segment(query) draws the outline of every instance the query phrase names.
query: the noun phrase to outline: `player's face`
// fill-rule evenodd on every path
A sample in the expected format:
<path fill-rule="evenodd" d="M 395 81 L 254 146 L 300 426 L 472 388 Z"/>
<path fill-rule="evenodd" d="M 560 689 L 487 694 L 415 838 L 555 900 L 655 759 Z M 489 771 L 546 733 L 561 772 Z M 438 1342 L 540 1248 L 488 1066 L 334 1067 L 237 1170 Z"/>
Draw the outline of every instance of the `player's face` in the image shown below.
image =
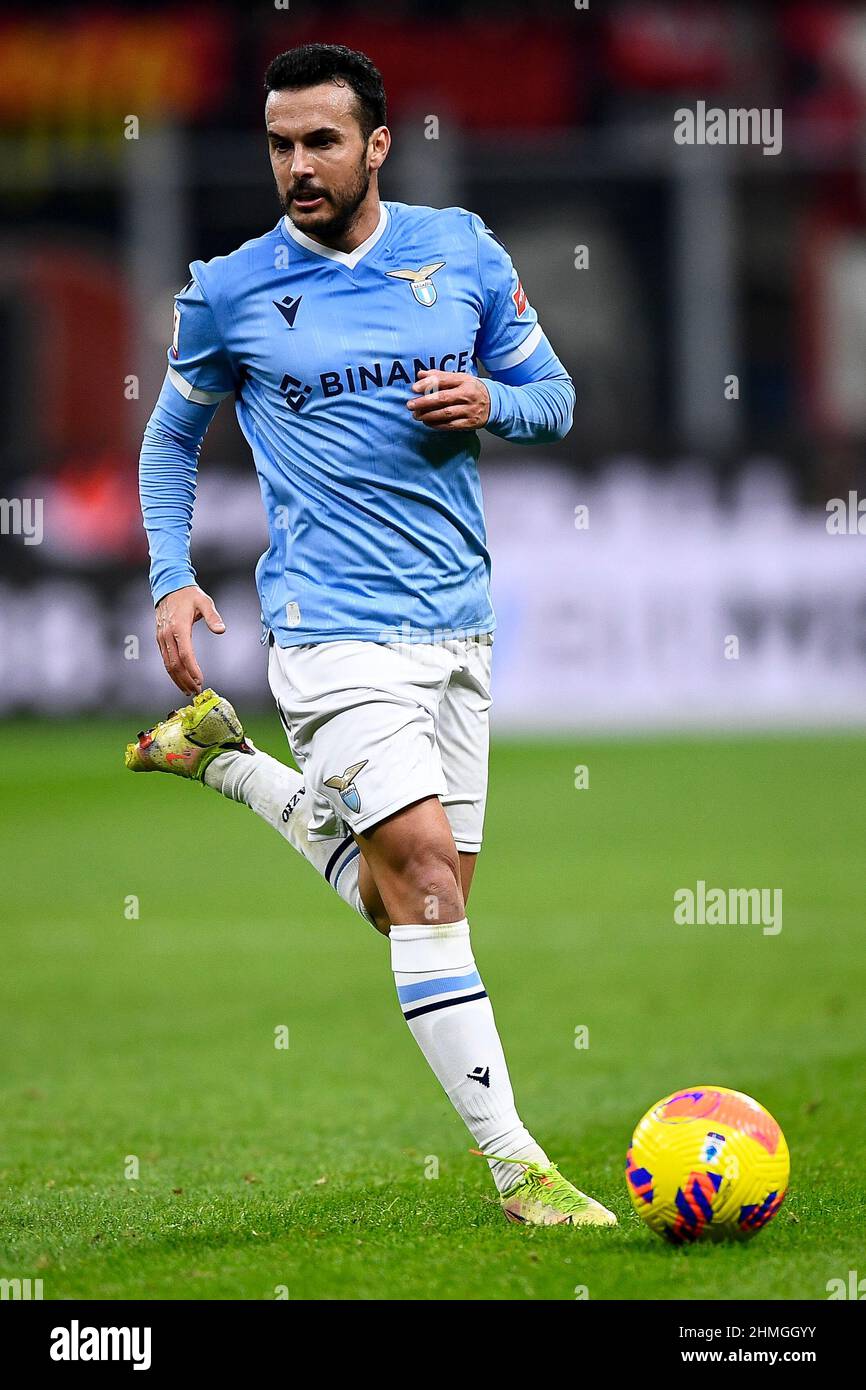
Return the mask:
<path fill-rule="evenodd" d="M 371 173 L 368 157 L 368 142 L 364 141 L 356 116 L 355 97 L 350 87 L 329 82 L 305 89 L 269 92 L 266 106 L 266 120 L 272 168 L 282 209 L 299 229 L 323 239 L 340 237 L 352 221 L 369 188 Z"/>

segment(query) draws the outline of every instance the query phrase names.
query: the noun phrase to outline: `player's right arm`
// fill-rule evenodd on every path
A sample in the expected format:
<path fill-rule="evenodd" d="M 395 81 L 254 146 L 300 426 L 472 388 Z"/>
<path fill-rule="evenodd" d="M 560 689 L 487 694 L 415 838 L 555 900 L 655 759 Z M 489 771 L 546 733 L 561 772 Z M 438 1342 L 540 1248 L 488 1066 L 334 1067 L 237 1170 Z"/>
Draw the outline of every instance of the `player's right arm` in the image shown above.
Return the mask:
<path fill-rule="evenodd" d="M 157 641 L 167 673 L 182 692 L 193 695 L 202 689 L 203 679 L 193 648 L 192 627 L 201 617 L 216 634 L 226 629 L 211 599 L 197 584 L 189 553 L 198 459 L 203 438 L 221 399 L 235 390 L 231 364 L 220 337 L 210 304 L 195 276 L 176 298 L 173 341 L 168 354 L 168 369 L 158 401 L 146 427 L 139 462 L 139 492 L 151 558 L 150 581 L 155 607 Z"/>

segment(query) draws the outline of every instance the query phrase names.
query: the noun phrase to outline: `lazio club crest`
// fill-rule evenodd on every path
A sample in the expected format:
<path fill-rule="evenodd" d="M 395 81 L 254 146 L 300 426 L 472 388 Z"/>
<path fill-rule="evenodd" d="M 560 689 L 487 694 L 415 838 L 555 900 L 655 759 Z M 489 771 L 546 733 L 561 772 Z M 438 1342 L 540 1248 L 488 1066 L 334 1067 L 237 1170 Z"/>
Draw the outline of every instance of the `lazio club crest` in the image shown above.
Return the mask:
<path fill-rule="evenodd" d="M 354 784 L 355 779 L 359 773 L 367 764 L 368 760 L 364 760 L 346 768 L 343 774 L 330 776 L 324 782 L 324 786 L 336 789 L 345 805 L 352 811 L 357 813 L 361 806 L 360 794 Z"/>
<path fill-rule="evenodd" d="M 411 269 L 401 269 L 385 272 L 389 277 L 410 281 L 413 295 L 418 303 L 425 307 L 431 307 L 437 301 L 437 290 L 431 278 L 433 274 L 444 266 L 446 262 L 435 262 L 423 266 L 416 271 Z"/>

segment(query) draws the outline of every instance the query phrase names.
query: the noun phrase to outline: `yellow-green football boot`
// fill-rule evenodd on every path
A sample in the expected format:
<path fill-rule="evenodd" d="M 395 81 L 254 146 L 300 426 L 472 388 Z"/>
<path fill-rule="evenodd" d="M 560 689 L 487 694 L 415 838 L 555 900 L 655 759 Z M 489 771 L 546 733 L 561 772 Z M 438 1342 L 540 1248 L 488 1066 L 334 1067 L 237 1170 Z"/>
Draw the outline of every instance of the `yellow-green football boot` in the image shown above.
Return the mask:
<path fill-rule="evenodd" d="M 523 1174 L 516 1184 L 501 1196 L 502 1209 L 508 1220 L 514 1223 L 532 1225 L 617 1226 L 616 1216 L 596 1200 L 583 1193 L 561 1175 L 556 1164 L 545 1166 L 522 1159 L 509 1159 L 491 1154 L 482 1156 L 521 1165 Z"/>
<path fill-rule="evenodd" d="M 136 741 L 126 745 L 125 767 L 134 772 L 166 772 L 200 781 L 207 766 L 219 753 L 231 750 L 253 753 L 253 748 L 245 738 L 242 725 L 232 705 L 209 688 L 196 695 L 191 705 L 170 713 L 165 720 L 146 731 L 140 732 Z"/>

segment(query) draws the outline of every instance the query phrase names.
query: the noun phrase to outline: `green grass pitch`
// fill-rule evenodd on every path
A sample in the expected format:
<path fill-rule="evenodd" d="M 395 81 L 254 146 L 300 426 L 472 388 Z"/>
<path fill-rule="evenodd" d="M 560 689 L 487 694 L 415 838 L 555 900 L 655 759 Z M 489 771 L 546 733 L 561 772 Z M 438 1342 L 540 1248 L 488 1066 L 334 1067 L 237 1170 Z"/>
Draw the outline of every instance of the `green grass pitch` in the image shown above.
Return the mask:
<path fill-rule="evenodd" d="M 486 839 L 470 907 L 476 956 L 497 1014 L 522 1115 L 565 1173 L 620 1214 L 615 1232 L 511 1228 L 499 1214 L 488 1175 L 399 1016 L 385 941 L 351 914 L 279 838 L 248 811 L 178 779 L 128 776 L 122 766 L 125 725 L 7 725 L 0 776 L 6 823 L 3 884 L 2 1277 L 42 1278 L 45 1298 L 306 1299 L 524 1299 L 683 1298 L 825 1299 L 827 1281 L 863 1267 L 864 1057 L 862 906 L 865 741 L 855 736 L 495 743 Z M 778 1217 L 748 1245 L 671 1250 L 633 1217 L 622 1174 L 631 1127 L 650 1104 L 676 1087 L 713 1081 L 754 1093 L 781 1121 L 793 1153 L 792 1190 Z M 783 888 L 784 930 L 673 925 L 673 891 L 703 878 L 709 885 Z M 261 716 L 250 727 L 263 746 L 285 757 L 280 728 Z M 574 789 L 575 764 L 589 765 L 589 789 Z M 577 1026 L 589 1028 L 589 1048 L 574 1047 Z M 138 920 L 124 916 L 129 894 L 139 898 Z M 273 1045 L 279 1026 L 288 1028 L 288 1049 Z"/>

